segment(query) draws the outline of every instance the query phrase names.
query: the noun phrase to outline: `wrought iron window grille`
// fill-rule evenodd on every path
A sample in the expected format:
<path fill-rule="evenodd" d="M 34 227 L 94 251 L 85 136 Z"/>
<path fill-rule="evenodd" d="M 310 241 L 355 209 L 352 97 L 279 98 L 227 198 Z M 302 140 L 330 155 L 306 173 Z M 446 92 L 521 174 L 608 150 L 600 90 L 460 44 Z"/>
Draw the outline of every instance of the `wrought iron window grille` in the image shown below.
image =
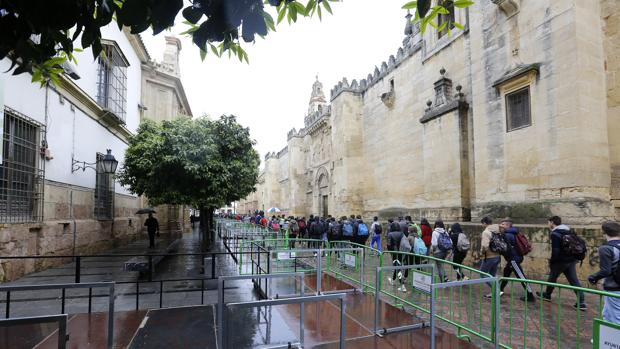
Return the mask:
<path fill-rule="evenodd" d="M 41 159 L 41 150 L 44 143 L 46 130 L 44 125 L 8 107 L 5 107 L 3 129 L 0 146 L 3 147 L 3 157 L 0 163 L 0 223 L 28 223 L 41 221 L 43 217 L 43 201 L 44 193 L 45 163 Z"/>
<path fill-rule="evenodd" d="M 116 118 L 118 122 L 124 124 L 126 119 L 127 99 L 127 74 L 126 69 L 129 65 L 129 63 L 116 43 L 112 41 L 104 40 L 102 53 L 98 59 L 97 101 L 97 102 L 107 113 Z"/>

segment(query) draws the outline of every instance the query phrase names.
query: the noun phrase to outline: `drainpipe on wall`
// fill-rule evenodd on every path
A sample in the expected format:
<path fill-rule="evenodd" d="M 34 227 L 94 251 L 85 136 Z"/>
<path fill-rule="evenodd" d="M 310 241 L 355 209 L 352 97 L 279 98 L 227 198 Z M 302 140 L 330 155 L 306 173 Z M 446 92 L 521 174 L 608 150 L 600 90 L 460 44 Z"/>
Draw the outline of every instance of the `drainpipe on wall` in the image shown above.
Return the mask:
<path fill-rule="evenodd" d="M 74 216 L 73 199 L 73 191 L 74 190 L 70 189 L 70 218 L 73 222 L 73 247 L 72 249 L 74 257 L 76 254 L 76 244 L 77 232 L 76 221 Z"/>

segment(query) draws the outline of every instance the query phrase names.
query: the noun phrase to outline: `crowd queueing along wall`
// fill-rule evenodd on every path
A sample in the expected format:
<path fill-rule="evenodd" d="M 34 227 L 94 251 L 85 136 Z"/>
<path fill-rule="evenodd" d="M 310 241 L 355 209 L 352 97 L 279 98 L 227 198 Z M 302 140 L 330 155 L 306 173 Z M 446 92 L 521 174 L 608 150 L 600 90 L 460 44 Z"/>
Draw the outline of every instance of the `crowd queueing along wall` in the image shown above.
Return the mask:
<path fill-rule="evenodd" d="M 520 232 L 524 233 L 532 245 L 532 252 L 525 256 L 522 265 L 524 272 L 529 279 L 543 280 L 547 280 L 549 269 L 549 259 L 551 255 L 551 246 L 549 240 L 550 231 L 548 227 L 540 225 L 516 225 Z M 587 227 L 570 227 L 580 236 L 586 241 L 588 250 L 585 260 L 581 263 L 577 264 L 577 273 L 583 287 L 589 287 L 587 277 L 598 270 L 599 263 L 598 252 L 598 247 L 605 242 L 600 226 L 591 226 Z M 461 223 L 465 232 L 470 239 L 471 244 L 471 248 L 463 264 L 473 266 L 479 267 L 482 257 L 480 251 L 481 234 L 484 229 L 481 224 L 467 223 Z M 564 278 L 560 277 L 558 282 L 567 283 Z M 502 267 L 507 263 L 502 258 Z M 497 273 L 501 275 L 502 271 L 501 268 Z"/>
<path fill-rule="evenodd" d="M 534 240 L 547 247 L 548 239 L 544 229 L 548 216 L 559 215 L 568 224 L 590 227 L 620 216 L 620 144 L 615 134 L 619 132 L 620 81 L 617 77 L 620 58 L 618 1 L 602 0 L 585 3 L 577 0 L 505 1 L 478 1 L 468 9 L 455 9 L 454 19 L 465 26 L 464 31 L 455 27 L 450 36 L 431 29 L 423 33 L 407 19 L 402 47 L 362 80 L 342 80 L 331 91 L 329 102 L 318 79 L 314 84 L 303 128 L 288 132 L 286 146 L 280 152 L 267 153 L 255 192 L 238 203 L 238 213 L 278 207 L 287 215 L 306 216 L 312 214 L 337 216 L 359 214 L 367 219 L 375 215 L 385 219 L 401 215 L 449 221 L 479 222 L 482 217 L 511 217 L 520 224 L 530 224 Z M 534 275 L 546 272 L 545 252 L 538 250 L 542 262 L 532 261 Z M 585 227 L 594 247 L 603 235 Z"/>

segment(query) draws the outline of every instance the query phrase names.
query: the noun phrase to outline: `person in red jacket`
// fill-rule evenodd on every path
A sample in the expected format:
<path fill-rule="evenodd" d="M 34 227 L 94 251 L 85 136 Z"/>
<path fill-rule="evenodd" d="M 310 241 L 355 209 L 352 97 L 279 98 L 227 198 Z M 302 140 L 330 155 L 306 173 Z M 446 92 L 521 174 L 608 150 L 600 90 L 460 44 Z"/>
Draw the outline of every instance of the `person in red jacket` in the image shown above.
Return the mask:
<path fill-rule="evenodd" d="M 421 234 L 421 238 L 426 246 L 428 251 L 432 250 L 431 249 L 432 234 L 433 230 L 430 225 L 429 221 L 425 218 L 422 218 L 421 221 L 420 226 Z"/>

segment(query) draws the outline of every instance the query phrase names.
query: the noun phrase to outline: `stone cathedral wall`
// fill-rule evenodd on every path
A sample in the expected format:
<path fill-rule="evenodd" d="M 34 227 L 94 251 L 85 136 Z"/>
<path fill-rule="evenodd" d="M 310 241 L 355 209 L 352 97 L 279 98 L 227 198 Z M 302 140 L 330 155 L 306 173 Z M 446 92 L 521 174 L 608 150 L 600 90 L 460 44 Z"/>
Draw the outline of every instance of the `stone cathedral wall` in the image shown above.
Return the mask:
<path fill-rule="evenodd" d="M 421 34 L 416 28 L 410 28 L 400 49 L 364 79 L 341 82 L 332 89 L 329 108 L 307 116 L 304 129 L 289 131 L 287 147 L 280 152 L 268 154 L 257 191 L 240 204 L 244 211 L 274 207 L 284 208 L 286 214 L 304 216 L 322 213 L 322 198 L 327 192 L 329 213 L 335 216 L 357 214 L 387 218 L 403 214 L 456 221 L 477 221 L 484 215 L 499 217 L 512 216 L 518 223 L 543 224 L 550 215 L 560 215 L 569 223 L 588 225 L 616 217 L 613 204 L 619 205 L 620 147 L 616 135 L 620 130 L 618 94 L 620 54 L 617 1 L 605 0 L 587 6 L 576 0 L 506 1 L 519 5 L 516 14 L 488 0 L 482 0 L 468 10 L 456 10 L 456 20 L 466 27 L 439 38 L 434 29 Z M 529 87 L 531 124 L 514 130 L 507 130 L 506 94 Z M 322 175 L 328 181 L 319 183 Z"/>

